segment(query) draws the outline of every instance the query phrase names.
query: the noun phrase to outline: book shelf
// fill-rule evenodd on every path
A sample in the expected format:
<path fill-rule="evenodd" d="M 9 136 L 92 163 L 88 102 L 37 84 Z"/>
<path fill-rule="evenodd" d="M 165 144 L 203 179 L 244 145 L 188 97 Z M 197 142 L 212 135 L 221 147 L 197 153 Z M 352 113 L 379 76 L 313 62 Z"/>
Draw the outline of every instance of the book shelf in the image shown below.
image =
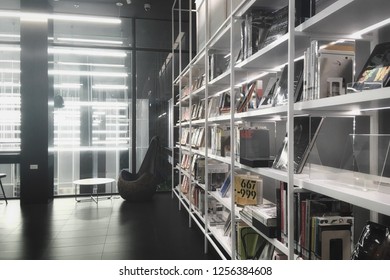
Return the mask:
<path fill-rule="evenodd" d="M 190 50 L 190 59 L 188 65 L 181 65 L 181 49 L 177 58 L 181 69 L 172 76 L 173 89 L 172 97 L 179 110 L 179 119 L 171 125 L 180 131 L 185 127 L 191 129 L 201 127 L 205 130 L 204 143 L 208 143 L 212 137 L 208 128 L 215 125 L 233 128 L 242 122 L 257 123 L 274 121 L 283 123 L 288 136 L 288 162 L 292 162 L 294 157 L 294 129 L 293 124 L 294 116 L 305 114 L 324 116 L 369 116 L 371 120 L 370 132 L 375 133 L 377 129 L 375 113 L 379 108 L 390 108 L 390 89 L 383 88 L 312 100 L 296 102 L 291 98 L 282 105 L 265 107 L 238 113 L 234 110 L 237 100 L 233 97 L 230 101 L 230 112 L 216 116 L 209 116 L 205 114 L 204 118 L 181 121 L 181 110 L 203 100 L 205 113 L 210 109 L 208 100 L 226 91 L 230 92 L 232 97 L 235 90 L 242 85 L 281 70 L 284 65 L 294 66 L 294 60 L 302 57 L 314 39 L 330 41 L 351 40 L 376 41 L 375 35 L 365 35 L 369 28 L 380 23 L 390 23 L 389 17 L 390 7 L 386 0 L 338 0 L 295 27 L 295 0 L 245 0 L 241 1 L 233 0 L 218 1 L 229 8 L 224 21 L 217 27 L 210 28 L 208 13 L 215 12 L 207 10 L 210 0 L 197 1 L 197 5 L 206 5 L 203 25 L 205 29 L 202 33 L 204 43 L 193 58 Z M 373 219 L 379 213 L 390 217 L 390 190 L 366 190 L 344 185 L 336 180 L 313 179 L 309 170 L 316 165 L 306 166 L 301 174 L 294 174 L 293 165 L 289 166 L 287 171 L 270 168 L 254 168 L 239 163 L 236 154 L 236 138 L 235 129 L 230 129 L 230 156 L 221 156 L 216 154 L 206 145 L 197 149 L 187 145 L 176 145 L 176 152 L 172 151 L 172 157 L 178 158 L 179 163 L 183 153 L 205 157 L 206 163 L 205 171 L 208 175 L 208 160 L 215 160 L 230 165 L 231 182 L 234 182 L 234 170 L 240 170 L 279 182 L 285 182 L 289 186 L 287 192 L 287 212 L 294 213 L 294 194 L 301 191 L 310 191 L 352 204 L 371 211 Z M 233 186 L 229 197 L 222 198 L 219 193 L 208 189 L 208 176 L 205 176 L 205 184 L 199 184 L 192 174 L 178 166 L 179 187 L 183 176 L 190 177 L 190 190 L 196 186 L 203 189 L 205 193 L 204 206 L 206 210 L 203 214 L 193 207 L 191 202 L 176 184 L 172 186 L 173 192 L 179 199 L 181 203 L 190 214 L 189 225 L 193 219 L 205 235 L 205 253 L 209 242 L 223 258 L 237 259 L 236 232 L 232 231 L 229 238 L 223 235 L 223 231 L 219 228 L 209 225 L 208 203 L 210 199 L 215 199 L 232 213 L 231 222 L 234 228 L 240 220 L 251 226 L 269 242 L 290 259 L 298 257 L 293 247 L 286 244 L 294 244 L 294 215 L 288 215 L 287 243 L 268 237 L 252 226 L 251 222 L 239 214 L 239 208 L 235 203 Z M 241 36 L 239 22 L 250 9 L 257 7 L 268 7 L 274 9 L 279 9 L 289 4 L 289 30 L 292 30 L 248 57 L 239 61 L 230 59 L 228 68 L 212 79 L 209 79 L 210 70 L 209 55 L 216 53 L 229 53 L 231 57 L 236 56 Z M 193 38 L 191 18 L 197 15 L 181 8 L 180 0 L 176 0 L 173 6 L 173 26 L 177 25 L 177 14 L 187 13 L 190 19 L 189 38 Z M 189 90 L 189 94 L 183 97 L 183 87 L 190 86 L 203 73 L 205 81 L 204 85 Z M 289 97 L 294 97 L 294 67 L 288 67 L 288 87 Z M 198 13 L 202 12 L 196 7 L 192 7 Z M 178 33 L 182 32 L 180 23 Z M 209 35 L 211 29 L 217 30 Z"/>

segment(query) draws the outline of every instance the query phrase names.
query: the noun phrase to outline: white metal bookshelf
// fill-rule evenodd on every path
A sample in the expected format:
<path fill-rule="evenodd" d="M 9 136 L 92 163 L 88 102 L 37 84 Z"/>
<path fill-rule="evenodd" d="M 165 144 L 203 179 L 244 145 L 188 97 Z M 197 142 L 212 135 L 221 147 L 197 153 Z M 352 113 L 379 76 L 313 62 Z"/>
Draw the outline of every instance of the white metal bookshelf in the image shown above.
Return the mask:
<path fill-rule="evenodd" d="M 339 0 L 296 27 L 288 29 L 293 30 L 239 63 L 233 62 L 225 72 L 209 81 L 207 59 L 209 52 L 216 50 L 234 52 L 233 41 L 239 40 L 240 34 L 234 21 L 248 11 L 251 7 L 262 6 L 280 8 L 289 4 L 291 16 L 295 2 L 291 0 L 248 0 L 238 1 L 228 0 L 233 9 L 214 34 L 205 33 L 205 44 L 185 68 L 181 69 L 177 75 L 173 77 L 173 85 L 187 84 L 201 73 L 206 73 L 206 84 L 192 92 L 184 98 L 179 97 L 178 106 L 191 104 L 191 98 L 204 99 L 207 108 L 207 99 L 225 89 L 232 91 L 238 84 L 253 80 L 260 75 L 274 72 L 287 63 L 292 66 L 294 60 L 302 56 L 312 39 L 361 39 L 364 32 L 376 24 L 390 20 L 390 6 L 387 0 Z M 346 115 L 354 116 L 367 114 L 380 108 L 390 107 L 390 91 L 387 87 L 373 90 L 308 101 L 294 103 L 290 99 L 287 104 L 239 113 L 233 113 L 197 120 L 179 123 L 176 127 L 208 126 L 221 124 L 231 126 L 238 121 L 257 121 L 287 118 L 289 143 L 293 142 L 293 130 L 292 121 L 295 114 Z M 201 155 L 207 159 L 213 159 L 230 165 L 231 171 L 237 168 L 282 182 L 287 182 L 289 186 L 297 186 L 289 189 L 288 202 L 289 206 L 288 211 L 293 210 L 293 195 L 295 191 L 308 190 L 350 203 L 375 212 L 390 215 L 390 193 L 373 190 L 365 190 L 346 186 L 336 181 L 312 179 L 306 167 L 303 174 L 294 174 L 291 167 L 287 172 L 270 168 L 252 168 L 238 163 L 234 157 L 233 145 L 231 145 L 231 157 L 223 157 L 212 154 L 210 149 L 193 149 L 179 144 L 179 150 Z M 219 247 L 223 248 L 232 259 L 236 258 L 234 242 L 229 242 L 217 228 L 208 226 L 207 209 L 203 223 L 198 224 L 205 234 L 205 243 L 210 242 L 222 257 Z M 207 192 L 207 177 L 203 188 L 206 192 L 205 207 L 207 207 L 207 193 L 222 203 L 225 207 L 238 214 L 237 208 L 232 198 L 223 198 L 216 192 Z M 264 236 L 267 240 L 291 259 L 295 258 L 293 245 L 288 247 L 277 240 Z M 293 215 L 288 215 L 288 244 L 293 244 Z M 293 87 L 293 67 L 289 67 L 289 93 Z M 293 159 L 293 148 L 290 144 L 288 158 Z M 175 189 L 176 195 L 181 198 L 180 189 Z M 231 129 L 231 137 L 234 144 L 234 129 Z M 290 16 L 290 27 L 295 23 Z M 205 5 L 212 0 L 204 0 Z M 234 216 L 231 223 L 236 223 Z M 173 89 L 172 97 L 176 94 Z M 244 219 L 245 223 L 252 224 Z M 215 238 L 218 244 L 211 237 Z M 208 24 L 206 19 L 206 29 Z"/>

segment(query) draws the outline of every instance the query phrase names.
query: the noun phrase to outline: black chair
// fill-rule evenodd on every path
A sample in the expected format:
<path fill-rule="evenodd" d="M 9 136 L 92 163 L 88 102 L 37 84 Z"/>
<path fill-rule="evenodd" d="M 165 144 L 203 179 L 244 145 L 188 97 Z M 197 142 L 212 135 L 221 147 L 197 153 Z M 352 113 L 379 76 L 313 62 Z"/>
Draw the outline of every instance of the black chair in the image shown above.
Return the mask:
<path fill-rule="evenodd" d="M 2 183 L 1 179 L 6 177 L 6 174 L 2 173 L 0 173 L 0 184 L 2 191 L 4 199 L 6 203 L 7 204 L 8 204 L 7 197 L 6 197 L 4 189 Z"/>
<path fill-rule="evenodd" d="M 160 151 L 160 147 L 159 138 L 155 135 L 150 142 L 149 147 L 138 172 L 134 174 L 130 172 L 126 169 L 121 170 L 117 183 L 119 193 L 121 197 L 127 201 L 135 202 L 136 201 L 146 201 L 151 199 L 155 193 L 159 182 L 159 177 L 157 167 L 157 162 Z"/>

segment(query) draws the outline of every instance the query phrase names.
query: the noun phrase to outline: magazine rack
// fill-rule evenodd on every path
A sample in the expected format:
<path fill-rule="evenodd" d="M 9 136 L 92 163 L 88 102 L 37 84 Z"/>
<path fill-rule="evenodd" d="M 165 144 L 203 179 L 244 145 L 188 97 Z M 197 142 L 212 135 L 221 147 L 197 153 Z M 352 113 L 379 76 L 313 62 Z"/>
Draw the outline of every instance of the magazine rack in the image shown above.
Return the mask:
<path fill-rule="evenodd" d="M 389 161 L 390 141 L 390 134 L 350 134 L 344 146 L 344 154 L 335 155 L 331 155 L 327 152 L 327 157 L 331 156 L 335 158 L 338 156 L 338 160 L 339 166 L 330 166 L 325 164 L 324 153 L 319 150 L 320 146 L 315 143 L 308 159 L 307 168 L 311 180 L 320 180 L 333 181 L 344 186 L 356 188 L 366 191 L 371 191 L 371 190 L 390 193 L 390 165 Z"/>

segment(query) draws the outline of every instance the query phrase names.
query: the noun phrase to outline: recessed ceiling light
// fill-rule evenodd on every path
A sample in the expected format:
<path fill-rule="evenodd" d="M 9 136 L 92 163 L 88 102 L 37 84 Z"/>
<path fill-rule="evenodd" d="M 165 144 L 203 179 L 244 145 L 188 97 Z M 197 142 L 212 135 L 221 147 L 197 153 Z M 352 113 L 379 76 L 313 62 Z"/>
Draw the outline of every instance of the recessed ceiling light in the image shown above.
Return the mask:
<path fill-rule="evenodd" d="M 79 15 L 61 14 L 55 14 L 33 13 L 23 13 L 19 11 L 0 10 L 0 17 L 12 17 L 10 18 L 17 17 L 21 18 L 24 17 L 32 17 L 46 19 L 66 21 L 73 21 L 89 23 L 112 24 L 120 24 L 121 20 L 117 18 L 105 17 L 101 17 L 83 16 Z"/>
<path fill-rule="evenodd" d="M 73 42 L 90 43 L 96 43 L 107 44 L 111 44 L 120 45 L 124 43 L 122 41 L 112 40 L 103 40 L 91 39 L 87 39 L 69 38 L 63 38 L 61 37 L 56 39 L 59 41 L 66 41 Z"/>
<path fill-rule="evenodd" d="M 116 6 L 120 7 L 124 5 L 122 4 L 124 3 L 118 2 L 117 1 Z"/>

